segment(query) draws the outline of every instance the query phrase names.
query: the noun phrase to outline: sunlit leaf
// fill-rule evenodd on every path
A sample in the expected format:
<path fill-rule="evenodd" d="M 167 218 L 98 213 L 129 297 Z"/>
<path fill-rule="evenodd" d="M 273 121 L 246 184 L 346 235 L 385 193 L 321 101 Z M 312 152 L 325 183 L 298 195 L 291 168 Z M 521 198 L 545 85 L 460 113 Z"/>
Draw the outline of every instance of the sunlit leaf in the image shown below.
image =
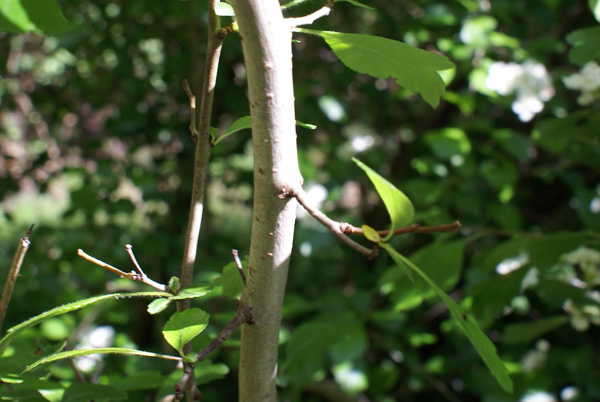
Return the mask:
<path fill-rule="evenodd" d="M 363 232 L 365 237 L 369 240 L 375 243 L 379 243 L 381 240 L 381 238 L 378 232 L 374 229 L 367 225 L 362 225 Z"/>
<path fill-rule="evenodd" d="M 235 16 L 234 10 L 233 10 L 232 6 L 226 3 L 222 2 L 221 2 L 216 5 L 215 10 L 216 15 L 221 16 Z"/>
<path fill-rule="evenodd" d="M 75 28 L 64 16 L 60 7 L 56 0 L 0 0 L 0 32 L 20 33 L 33 32 L 50 35 L 60 35 Z"/>
<path fill-rule="evenodd" d="M 4 337 L 0 341 L 0 355 L 4 352 L 14 337 L 24 330 L 30 327 L 40 323 L 49 318 L 74 311 L 96 303 L 108 300 L 136 297 L 167 297 L 172 295 L 170 293 L 162 292 L 137 292 L 135 293 L 118 293 L 99 296 L 81 300 L 54 308 L 39 315 L 31 318 L 9 329 Z"/>
<path fill-rule="evenodd" d="M 212 286 L 202 285 L 204 286 L 194 286 L 183 289 L 176 295 L 169 297 L 169 300 L 179 300 L 197 298 L 202 297 L 209 293 L 213 290 Z"/>
<path fill-rule="evenodd" d="M 147 310 L 149 314 L 157 314 L 161 312 L 167 308 L 171 301 L 168 299 L 164 298 L 160 298 L 151 302 L 148 306 Z"/>
<path fill-rule="evenodd" d="M 341 61 L 349 68 L 357 72 L 383 79 L 391 77 L 395 79 L 398 84 L 421 95 L 425 101 L 433 107 L 437 107 L 440 98 L 445 92 L 445 84 L 438 72 L 455 67 L 445 56 L 425 51 L 394 40 L 375 36 L 303 29 L 298 27 L 296 31 L 322 37 Z"/>
<path fill-rule="evenodd" d="M 206 312 L 198 308 L 191 308 L 180 312 L 174 313 L 164 326 L 163 331 L 163 335 L 169 344 L 175 348 L 179 352 L 181 356 L 184 356 L 183 347 L 203 331 L 209 323 L 209 314 Z"/>
<path fill-rule="evenodd" d="M 396 228 L 410 224 L 414 217 L 414 207 L 411 201 L 397 188 L 392 184 L 366 165 L 353 157 L 353 160 L 368 176 L 374 185 L 377 192 L 383 201 L 390 216 L 392 224 L 389 234 L 382 241 L 388 240 L 393 234 L 393 232 Z"/>
<path fill-rule="evenodd" d="M 409 260 L 394 250 L 392 246 L 383 242 L 380 246 L 386 250 L 398 265 L 403 264 L 409 267 L 425 280 L 434 291 L 440 296 L 447 306 L 454 320 L 473 345 L 486 365 L 501 387 L 507 392 L 512 393 L 513 389 L 513 384 L 506 367 L 502 361 L 498 356 L 494 345 L 490 340 L 481 330 L 475 321 L 462 310 L 447 294 L 420 269 Z"/>
<path fill-rule="evenodd" d="M 124 348 L 95 348 L 93 349 L 79 349 L 53 354 L 45 357 L 27 366 L 23 372 L 27 372 L 41 365 L 61 360 L 80 356 L 84 356 L 94 354 L 110 354 L 131 355 L 164 359 L 169 360 L 181 361 L 180 357 L 159 354 L 132 349 Z"/>

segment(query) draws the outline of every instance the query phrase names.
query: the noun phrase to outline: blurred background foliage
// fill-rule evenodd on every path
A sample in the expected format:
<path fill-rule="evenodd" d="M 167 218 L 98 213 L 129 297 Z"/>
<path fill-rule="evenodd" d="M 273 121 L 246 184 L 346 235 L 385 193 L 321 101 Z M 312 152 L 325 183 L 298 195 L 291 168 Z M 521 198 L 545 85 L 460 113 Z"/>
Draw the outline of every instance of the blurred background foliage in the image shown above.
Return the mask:
<path fill-rule="evenodd" d="M 599 329 L 600 319 L 600 157 L 597 98 L 600 78 L 594 1 L 371 0 L 372 11 L 339 1 L 330 17 L 317 21 L 314 28 L 382 36 L 447 55 L 457 67 L 443 76 L 450 86 L 437 110 L 393 81 L 358 75 L 346 68 L 319 38 L 297 35 L 293 45 L 297 120 L 319 126 L 313 131 L 298 127 L 299 158 L 306 189 L 315 203 L 336 220 L 385 229 L 388 217 L 372 186 L 350 159 L 356 156 L 407 193 L 416 205 L 418 221 L 429 226 L 459 220 L 464 227 L 458 235 L 406 235 L 393 242 L 475 317 L 497 346 L 515 381 L 514 396 L 501 391 L 465 338 L 454 329 L 444 306 L 422 283 L 409 283 L 386 256 L 369 262 L 345 246 L 300 210 L 281 335 L 280 384 L 283 398 L 306 401 L 600 401 Z M 77 27 L 58 36 L 0 34 L 0 267 L 9 267 L 18 240 L 34 222 L 32 241 L 8 313 L 4 329 L 55 306 L 98 294 L 139 288 L 75 256 L 78 248 L 126 271 L 132 268 L 123 245 L 130 243 L 147 275 L 162 283 L 179 274 L 191 187 L 193 147 L 189 132 L 189 106 L 181 83 L 187 77 L 197 91 L 205 47 L 206 1 L 77 1 L 61 2 L 64 15 Z M 232 248 L 248 253 L 252 203 L 252 155 L 248 130 L 229 137 L 214 148 L 195 282 L 210 284 L 230 261 Z M 56 318 L 27 333 L 21 349 L 49 351 L 67 337 L 73 345 L 114 345 L 174 354 L 160 334 L 168 315 L 148 316 L 144 301 L 119 300 Z M 156 400 L 170 393 L 181 374 L 162 361 L 109 356 L 77 364 L 95 382 L 129 392 L 126 400 Z M 238 36 L 228 36 L 223 47 L 212 124 L 224 131 L 233 120 L 248 114 L 245 70 Z M 198 369 L 206 400 L 236 400 L 237 341 L 235 337 Z M 210 328 L 195 341 L 197 350 L 214 337 L 235 311 L 235 303 L 216 292 L 196 303 L 211 314 Z M 73 371 L 64 362 L 44 370 L 65 384 L 75 380 Z M 285 11 L 292 16 L 307 14 L 322 4 L 318 0 Z M 31 400 L 53 400 L 50 393 L 29 393 Z M 17 357 L 0 358 L 0 368 Z"/>

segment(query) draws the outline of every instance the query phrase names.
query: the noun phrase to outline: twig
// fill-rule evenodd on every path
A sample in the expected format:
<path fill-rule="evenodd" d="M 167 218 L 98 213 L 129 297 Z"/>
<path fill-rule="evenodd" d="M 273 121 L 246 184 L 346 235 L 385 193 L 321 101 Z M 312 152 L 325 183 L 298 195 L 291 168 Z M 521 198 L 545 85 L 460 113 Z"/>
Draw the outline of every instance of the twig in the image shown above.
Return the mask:
<path fill-rule="evenodd" d="M 318 19 L 323 17 L 328 16 L 334 6 L 334 0 L 329 0 L 327 4 L 318 10 L 308 15 L 302 17 L 290 18 L 285 18 L 289 23 L 291 28 L 293 28 L 304 25 L 309 25 Z"/>
<path fill-rule="evenodd" d="M 0 298 L 0 329 L 1 329 L 15 284 L 26 253 L 30 245 L 29 237 L 33 229 L 34 225 L 32 225 L 27 232 L 26 236 L 20 239 L 20 242 L 13 258 L 5 284 L 4 289 Z"/>
<path fill-rule="evenodd" d="M 419 224 L 414 224 L 394 230 L 394 235 L 397 235 L 413 233 L 433 233 L 456 232 L 462 227 L 459 221 L 455 221 L 454 223 L 436 226 L 422 226 Z M 342 229 L 344 234 L 363 234 L 363 229 L 349 224 L 344 224 Z M 387 236 L 389 234 L 389 230 L 378 231 L 378 234 L 383 237 Z"/>
<path fill-rule="evenodd" d="M 344 233 L 344 231 L 347 225 L 333 220 L 328 217 L 318 209 L 309 204 L 306 198 L 306 194 L 303 188 L 299 186 L 292 189 L 283 189 L 280 197 L 294 197 L 303 208 L 335 235 L 352 248 L 362 254 L 370 258 L 378 256 L 379 248 L 370 249 L 361 245 L 350 238 Z"/>
<path fill-rule="evenodd" d="M 196 113 L 197 115 L 196 106 L 196 98 L 193 94 L 187 79 L 183 80 L 183 88 L 187 95 L 189 99 L 190 107 L 190 122 L 189 129 L 193 140 L 197 142 L 199 135 L 196 123 Z"/>
<path fill-rule="evenodd" d="M 167 286 L 154 281 L 147 276 L 143 272 L 137 263 L 137 261 L 135 261 L 136 267 L 140 271 L 140 275 L 134 271 L 127 273 L 116 268 L 98 259 L 87 254 L 82 250 L 78 248 L 78 256 L 97 265 L 114 273 L 119 276 L 119 277 L 141 282 L 163 292 L 171 292 L 170 288 Z M 131 250 L 131 246 L 127 244 L 126 249 L 128 246 L 128 254 Z M 135 257 L 131 258 L 135 260 Z M 130 252 L 130 256 L 132 255 Z"/>
<path fill-rule="evenodd" d="M 243 271 L 243 268 L 239 257 L 238 250 L 233 249 L 232 252 L 236 265 L 244 283 L 245 285 L 246 281 L 246 277 Z"/>
<path fill-rule="evenodd" d="M 128 243 L 125 247 L 127 252 L 129 255 L 134 265 L 138 271 L 142 276 L 146 276 L 142 269 L 138 263 L 132 249 L 132 246 L 129 244 Z"/>

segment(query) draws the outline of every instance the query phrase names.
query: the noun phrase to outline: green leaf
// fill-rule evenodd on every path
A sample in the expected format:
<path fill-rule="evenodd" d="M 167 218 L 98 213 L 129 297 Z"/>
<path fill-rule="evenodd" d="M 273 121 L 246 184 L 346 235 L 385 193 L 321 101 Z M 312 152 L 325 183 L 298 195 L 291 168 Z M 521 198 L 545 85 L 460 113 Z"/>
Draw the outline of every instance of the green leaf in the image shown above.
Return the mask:
<path fill-rule="evenodd" d="M 371 7 L 357 1 L 353 0 L 334 0 L 334 2 L 347 2 L 355 6 L 371 10 L 375 10 L 375 8 Z"/>
<path fill-rule="evenodd" d="M 79 349 L 53 354 L 45 357 L 27 366 L 23 372 L 24 373 L 32 370 L 41 365 L 61 360 L 80 356 L 84 356 L 94 354 L 108 354 L 131 355 L 158 358 L 169 360 L 181 361 L 180 357 L 166 355 L 125 348 L 95 348 L 93 349 Z"/>
<path fill-rule="evenodd" d="M 99 401 L 106 400 L 110 401 L 127 399 L 127 395 L 126 392 L 110 386 L 90 383 L 74 382 L 64 393 L 62 400 L 62 402 L 77 402 L 90 400 Z"/>
<path fill-rule="evenodd" d="M 592 60 L 600 61 L 600 26 L 595 27 L 580 29 L 572 32 L 566 37 L 566 41 L 573 46 L 569 53 L 569 58 L 574 64 L 583 65 Z"/>
<path fill-rule="evenodd" d="M 594 15 L 595 19 L 599 22 L 600 22 L 600 0 L 588 0 L 589 6 L 591 10 Z"/>
<path fill-rule="evenodd" d="M 374 229 L 367 225 L 362 225 L 363 232 L 365 237 L 369 240 L 375 243 L 379 243 L 381 240 L 381 238 L 378 232 Z"/>
<path fill-rule="evenodd" d="M 393 233 L 396 228 L 410 224 L 414 217 L 414 208 L 412 202 L 398 189 L 392 184 L 366 165 L 355 158 L 353 160 L 368 176 L 374 185 L 377 192 L 382 199 L 391 218 L 392 226 L 388 235 L 382 241 L 386 241 L 393 236 Z"/>
<path fill-rule="evenodd" d="M 69 31 L 76 27 L 65 19 L 57 0 L 0 0 L 0 32 L 20 33 L 33 32 L 51 35 L 60 35 Z"/>
<path fill-rule="evenodd" d="M 74 311 L 102 301 L 114 299 L 137 297 L 167 297 L 172 295 L 170 293 L 162 292 L 137 292 L 135 293 L 118 293 L 99 296 L 81 300 L 54 308 L 39 315 L 31 318 L 9 329 L 4 337 L 0 341 L 0 355 L 4 352 L 14 337 L 24 330 L 35 325 L 40 323 L 49 318 Z"/>
<path fill-rule="evenodd" d="M 235 16 L 234 10 L 233 10 L 232 6 L 226 3 L 222 2 L 221 2 L 216 5 L 215 10 L 216 15 L 221 16 L 231 16 L 231 17 Z"/>
<path fill-rule="evenodd" d="M 184 311 L 174 313 L 164 326 L 163 331 L 163 335 L 169 344 L 175 348 L 179 352 L 181 356 L 185 356 L 183 349 L 184 345 L 188 343 L 203 331 L 208 324 L 209 318 L 209 314 L 198 308 L 191 308 Z"/>
<path fill-rule="evenodd" d="M 435 108 L 439 103 L 439 99 L 445 92 L 445 84 L 438 72 L 455 67 L 446 57 L 419 49 L 394 40 L 375 36 L 324 31 L 320 31 L 296 28 L 295 31 L 319 36 L 323 38 L 342 62 L 349 68 L 357 72 L 384 79 L 392 76 L 398 84 L 420 94 L 426 102 Z"/>
<path fill-rule="evenodd" d="M 194 286 L 183 289 L 176 295 L 169 297 L 169 300 L 179 300 L 196 298 L 201 297 L 209 293 L 213 290 L 213 286 L 206 286 Z"/>
<path fill-rule="evenodd" d="M 296 125 L 298 126 L 312 130 L 314 130 L 318 127 L 316 125 L 305 123 L 298 121 L 296 121 Z"/>
<path fill-rule="evenodd" d="M 149 304 L 147 309 L 148 313 L 152 315 L 157 314 L 161 312 L 167 308 L 171 301 L 171 300 L 165 298 L 161 298 L 153 301 Z"/>
<path fill-rule="evenodd" d="M 178 277 L 173 276 L 169 281 L 168 285 L 170 290 L 175 294 L 178 292 L 179 288 L 179 284 L 180 282 Z"/>
<path fill-rule="evenodd" d="M 440 296 L 447 306 L 454 320 L 473 345 L 492 374 L 496 379 L 499 385 L 507 392 L 512 393 L 513 389 L 513 384 L 508 374 L 507 368 L 498 356 L 494 345 L 487 336 L 483 333 L 474 320 L 463 311 L 446 293 L 421 270 L 409 260 L 400 254 L 388 244 L 382 242 L 381 247 L 388 251 L 396 263 L 400 262 L 408 266 L 426 281 L 436 293 Z"/>
<path fill-rule="evenodd" d="M 221 276 L 213 279 L 214 286 L 222 286 L 224 295 L 232 299 L 239 299 L 244 289 L 244 282 L 236 265 L 235 262 L 231 262 L 223 268 Z M 247 267 L 247 259 L 241 262 L 243 267 Z"/>
<path fill-rule="evenodd" d="M 502 342 L 508 344 L 527 343 L 537 338 L 541 335 L 565 324 L 569 322 L 569 317 L 565 315 L 566 316 L 558 316 L 543 318 L 533 322 L 520 323 L 507 325 L 504 329 L 502 337 Z"/>
<path fill-rule="evenodd" d="M 252 124 L 251 120 L 251 116 L 245 116 L 238 119 L 231 124 L 228 129 L 215 140 L 214 141 L 214 145 L 216 145 L 225 138 L 241 130 L 247 129 L 251 129 Z M 313 130 L 316 129 L 315 125 L 303 123 L 296 120 L 296 125 Z M 217 134 L 215 131 L 215 135 L 213 135 L 213 140 Z"/>

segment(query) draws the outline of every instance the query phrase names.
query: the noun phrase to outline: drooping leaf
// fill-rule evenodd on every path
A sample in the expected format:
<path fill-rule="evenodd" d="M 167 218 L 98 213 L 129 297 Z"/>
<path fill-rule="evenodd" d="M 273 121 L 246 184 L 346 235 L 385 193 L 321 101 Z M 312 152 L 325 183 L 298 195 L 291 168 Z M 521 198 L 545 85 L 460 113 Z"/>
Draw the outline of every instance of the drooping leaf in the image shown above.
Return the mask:
<path fill-rule="evenodd" d="M 391 77 L 395 79 L 398 84 L 421 95 L 425 101 L 435 108 L 439 103 L 439 99 L 445 92 L 445 84 L 438 72 L 455 67 L 445 56 L 429 52 L 389 39 L 375 36 L 303 29 L 297 27 L 295 31 L 319 36 L 323 38 L 342 62 L 349 68 L 357 72 L 384 79 Z"/>
<path fill-rule="evenodd" d="M 353 157 L 353 160 L 368 176 L 374 185 L 377 192 L 383 201 L 390 216 L 392 222 L 392 226 L 388 235 L 382 241 L 386 241 L 391 238 L 395 229 L 399 227 L 407 225 L 412 222 L 414 215 L 414 207 L 412 203 L 406 196 L 406 195 L 392 184 L 366 165 Z"/>
<path fill-rule="evenodd" d="M 50 35 L 60 35 L 75 28 L 64 16 L 60 7 L 56 0 L 0 0 L 0 32 L 20 33 L 33 32 Z"/>
<path fill-rule="evenodd" d="M 181 361 L 180 357 L 166 355 L 126 348 L 95 348 L 93 349 L 79 349 L 53 354 L 45 357 L 27 366 L 23 372 L 24 373 L 30 371 L 39 366 L 45 364 L 61 360 L 80 356 L 84 356 L 94 354 L 110 354 L 131 355 L 158 358 L 169 360 Z"/>
<path fill-rule="evenodd" d="M 416 265 L 393 249 L 393 247 L 386 243 L 382 243 L 380 246 L 386 250 L 398 265 L 403 264 L 407 265 L 426 281 L 436 293 L 440 296 L 447 306 L 454 320 L 473 345 L 486 365 L 501 387 L 507 392 L 512 393 L 513 389 L 513 384 L 506 367 L 502 361 L 498 356 L 495 346 L 490 340 L 481 330 L 475 321 L 462 310 L 445 292 L 422 271 Z"/>
<path fill-rule="evenodd" d="M 161 312 L 167 308 L 171 301 L 168 299 L 164 298 L 160 298 L 153 301 L 149 304 L 147 309 L 148 313 L 152 315 L 157 314 Z"/>
<path fill-rule="evenodd" d="M 520 323 L 507 325 L 504 329 L 502 337 L 502 342 L 507 344 L 526 343 L 536 339 L 543 334 L 569 322 L 569 316 L 564 315 L 562 316 L 557 316 L 544 318 L 531 322 Z"/>
<path fill-rule="evenodd" d="M 357 1 L 353 0 L 334 0 L 334 2 L 347 2 L 355 6 L 371 10 L 375 10 L 374 8 L 366 5 Z"/>
<path fill-rule="evenodd" d="M 191 308 L 184 311 L 174 313 L 164 326 L 163 331 L 163 335 L 169 344 L 175 348 L 179 352 L 181 356 L 184 356 L 183 347 L 203 331 L 209 323 L 209 314 L 206 312 L 198 308 Z"/>
<path fill-rule="evenodd" d="M 138 292 L 134 293 L 119 293 L 97 296 L 90 298 L 81 300 L 54 308 L 39 315 L 31 318 L 7 330 L 7 334 L 0 340 L 0 355 L 4 352 L 14 337 L 24 330 L 30 327 L 40 323 L 49 318 L 74 311 L 102 301 L 114 299 L 137 297 L 167 297 L 172 295 L 170 293 L 162 292 Z"/>
<path fill-rule="evenodd" d="M 367 225 L 362 225 L 363 232 L 365 237 L 369 240 L 375 243 L 379 243 L 381 240 L 381 238 L 378 232 L 374 229 Z"/>
<path fill-rule="evenodd" d="M 580 29 L 572 32 L 566 37 L 566 41 L 573 46 L 569 53 L 569 58 L 574 64 L 583 65 L 590 61 L 595 60 L 600 62 L 600 26 Z"/>

